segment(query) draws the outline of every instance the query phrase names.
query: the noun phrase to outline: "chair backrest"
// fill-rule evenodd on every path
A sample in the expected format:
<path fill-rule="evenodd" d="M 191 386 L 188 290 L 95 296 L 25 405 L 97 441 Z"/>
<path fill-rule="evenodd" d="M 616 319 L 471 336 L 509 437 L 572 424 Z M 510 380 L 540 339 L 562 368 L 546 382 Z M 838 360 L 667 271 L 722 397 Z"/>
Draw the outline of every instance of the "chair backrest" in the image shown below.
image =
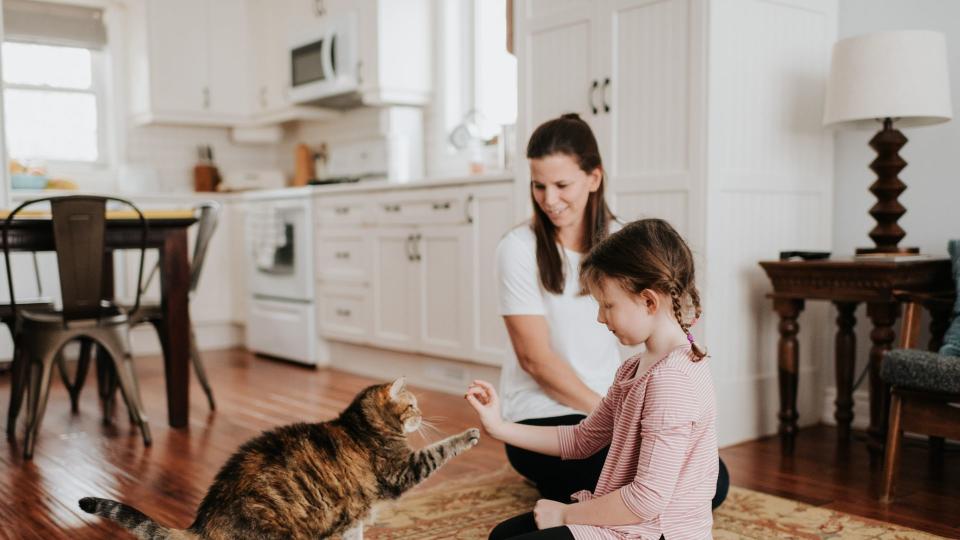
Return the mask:
<path fill-rule="evenodd" d="M 209 244 L 217 227 L 220 213 L 222 208 L 219 203 L 212 201 L 207 201 L 197 206 L 198 218 L 198 228 L 195 246 L 192 258 L 190 274 L 190 292 L 193 293 L 196 289 L 198 285 L 201 272 Z"/>
<path fill-rule="evenodd" d="M 143 215 L 137 207 L 127 200 L 111 197 L 78 195 L 74 196 L 41 198 L 25 202 L 12 211 L 3 222 L 3 242 L 11 306 L 16 314 L 16 302 L 11 270 L 8 234 L 11 224 L 17 214 L 27 207 L 46 202 L 50 203 L 54 244 L 57 255 L 62 304 L 62 315 L 64 323 L 75 320 L 88 319 L 99 319 L 106 312 L 102 301 L 107 293 L 112 295 L 113 291 L 104 289 L 105 271 L 106 202 L 113 201 L 126 205 L 135 211 L 139 218 L 141 232 L 140 239 L 140 260 L 136 301 L 132 311 L 139 309 L 144 254 L 146 246 L 148 225 Z"/>

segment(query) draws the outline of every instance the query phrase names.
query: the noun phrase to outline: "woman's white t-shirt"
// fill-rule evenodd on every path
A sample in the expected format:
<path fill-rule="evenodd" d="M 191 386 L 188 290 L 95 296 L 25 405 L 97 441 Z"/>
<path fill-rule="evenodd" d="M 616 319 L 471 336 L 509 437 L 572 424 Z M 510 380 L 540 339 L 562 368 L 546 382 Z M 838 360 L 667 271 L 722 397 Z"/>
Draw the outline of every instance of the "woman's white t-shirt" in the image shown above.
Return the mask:
<path fill-rule="evenodd" d="M 499 306 L 501 315 L 541 315 L 545 317 L 549 329 L 551 349 L 570 364 L 581 380 L 596 393 L 605 396 L 622 361 L 617 338 L 597 320 L 598 305 L 590 295 L 581 295 L 578 276 L 581 254 L 562 247 L 565 282 L 563 294 L 550 293 L 541 287 L 536 259 L 536 237 L 528 223 L 513 229 L 502 238 L 497 249 L 497 274 L 499 289 Z M 500 387 L 503 416 L 510 421 L 585 413 L 560 404 L 547 395 L 533 378 L 521 368 L 514 349 L 510 346 L 501 370 Z M 610 229 L 619 228 L 615 223 Z"/>

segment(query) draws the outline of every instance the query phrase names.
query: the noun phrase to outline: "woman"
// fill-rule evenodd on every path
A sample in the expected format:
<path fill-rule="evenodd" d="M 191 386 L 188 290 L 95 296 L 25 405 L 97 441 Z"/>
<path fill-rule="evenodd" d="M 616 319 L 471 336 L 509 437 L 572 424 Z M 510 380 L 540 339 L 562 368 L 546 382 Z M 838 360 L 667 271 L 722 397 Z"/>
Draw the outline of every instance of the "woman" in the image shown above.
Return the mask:
<path fill-rule="evenodd" d="M 620 228 L 604 200 L 604 173 L 597 142 L 588 124 L 575 114 L 567 114 L 540 125 L 531 136 L 527 150 L 531 176 L 532 220 L 509 231 L 497 247 L 497 262 L 500 309 L 513 347 L 501 370 L 500 389 L 504 419 L 525 424 L 553 426 L 578 424 L 599 402 L 611 384 L 622 360 L 617 338 L 597 321 L 598 305 L 580 289 L 577 276 L 581 256 L 610 233 Z M 507 457 L 513 467 L 536 485 L 542 497 L 567 503 L 571 494 L 584 489 L 594 490 L 608 450 L 604 449 L 585 460 L 564 460 L 506 445 Z M 714 504 L 715 508 L 726 494 L 725 469 L 721 463 L 721 476 Z"/>

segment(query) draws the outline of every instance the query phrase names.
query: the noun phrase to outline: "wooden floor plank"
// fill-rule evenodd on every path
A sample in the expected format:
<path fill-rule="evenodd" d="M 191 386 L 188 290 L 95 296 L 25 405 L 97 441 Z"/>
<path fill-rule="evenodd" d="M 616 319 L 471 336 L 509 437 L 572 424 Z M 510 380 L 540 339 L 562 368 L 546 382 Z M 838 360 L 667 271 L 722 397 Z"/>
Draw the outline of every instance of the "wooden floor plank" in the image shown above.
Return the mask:
<path fill-rule="evenodd" d="M 70 414 L 67 391 L 55 381 L 33 461 L 23 463 L 18 443 L 6 441 L 0 453 L 0 539 L 96 539 L 116 536 L 118 528 L 78 510 L 77 499 L 89 495 L 116 498 L 134 505 L 166 525 L 183 527 L 191 523 L 194 511 L 220 465 L 245 441 L 264 430 L 290 422 L 323 420 L 333 417 L 363 388 L 375 380 L 329 369 L 314 369 L 253 356 L 241 350 L 205 352 L 205 363 L 217 397 L 218 410 L 211 414 L 199 386 L 192 387 L 189 429 L 176 431 L 167 426 L 162 365 L 158 357 L 137 359 L 137 370 L 154 437 L 153 447 L 145 448 L 137 431 L 131 427 L 122 406 L 111 425 L 102 424 L 92 375 L 83 394 L 79 415 Z M 833 428 L 817 427 L 801 431 L 793 459 L 782 458 L 777 438 L 768 438 L 723 449 L 721 453 L 730 468 L 734 484 L 796 500 L 908 526 L 951 537 L 960 537 L 960 452 L 949 448 L 940 466 L 930 464 L 925 446 L 912 442 L 906 444 L 899 500 L 891 507 L 880 506 L 870 494 L 880 476 L 869 469 L 863 436 L 859 434 L 845 447 L 837 444 Z M 425 417 L 434 419 L 441 434 L 426 434 L 432 441 L 478 424 L 462 397 L 416 389 Z M 479 446 L 443 467 L 424 487 L 440 484 L 448 479 L 497 469 L 506 465 L 502 444 L 484 437 Z M 0 398 L 5 408 L 9 393 L 9 374 L 0 376 Z M 424 445 L 427 440 L 415 435 L 413 444 Z"/>

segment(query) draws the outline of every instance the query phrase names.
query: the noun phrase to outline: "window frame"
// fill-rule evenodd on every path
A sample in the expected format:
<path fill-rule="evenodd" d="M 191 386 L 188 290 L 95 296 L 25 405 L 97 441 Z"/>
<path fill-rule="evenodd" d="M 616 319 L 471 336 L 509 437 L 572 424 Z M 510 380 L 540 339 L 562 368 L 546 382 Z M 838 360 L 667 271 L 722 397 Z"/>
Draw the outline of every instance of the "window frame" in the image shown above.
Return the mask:
<path fill-rule="evenodd" d="M 82 94 L 93 94 L 97 112 L 97 159 L 92 161 L 66 160 L 42 157 L 35 158 L 42 160 L 48 167 L 52 166 L 70 171 L 97 171 L 108 169 L 112 160 L 109 154 L 109 140 L 107 131 L 109 119 L 109 115 L 107 111 L 108 100 L 106 99 L 108 90 L 107 74 L 108 66 L 108 56 L 105 50 L 95 49 L 85 49 L 90 52 L 91 66 L 91 86 L 87 89 L 80 89 L 48 85 L 37 85 L 3 82 L 1 78 L 0 83 L 4 92 L 8 89 L 31 91 L 52 91 Z M 3 43 L 15 43 L 62 47 L 79 48 L 51 42 L 28 41 L 12 39 L 4 39 Z M 6 133 L 8 156 L 11 134 L 6 130 L 6 126 L 2 126 Z"/>

